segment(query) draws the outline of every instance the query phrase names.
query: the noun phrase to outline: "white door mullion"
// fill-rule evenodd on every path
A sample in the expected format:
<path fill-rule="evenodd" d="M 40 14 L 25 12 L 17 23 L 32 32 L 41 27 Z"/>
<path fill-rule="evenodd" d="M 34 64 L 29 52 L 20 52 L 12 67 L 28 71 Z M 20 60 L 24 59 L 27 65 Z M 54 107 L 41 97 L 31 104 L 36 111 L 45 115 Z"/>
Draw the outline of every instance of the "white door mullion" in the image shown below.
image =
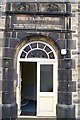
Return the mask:
<path fill-rule="evenodd" d="M 37 64 L 37 117 L 39 113 L 39 98 L 40 86 L 40 66 L 38 61 Z"/>

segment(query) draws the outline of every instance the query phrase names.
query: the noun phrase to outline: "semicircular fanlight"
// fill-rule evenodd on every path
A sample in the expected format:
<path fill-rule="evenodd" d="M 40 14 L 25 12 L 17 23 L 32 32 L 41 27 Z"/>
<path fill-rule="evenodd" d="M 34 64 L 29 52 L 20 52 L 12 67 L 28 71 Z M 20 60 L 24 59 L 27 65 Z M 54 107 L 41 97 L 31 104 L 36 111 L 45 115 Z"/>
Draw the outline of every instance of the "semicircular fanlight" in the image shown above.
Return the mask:
<path fill-rule="evenodd" d="M 47 45 L 45 45 L 47 44 L 39 41 L 38 42 L 34 41 L 36 42 L 31 42 L 26 46 L 24 48 L 21 53 L 20 58 L 42 58 L 51 59 L 55 59 L 54 53 L 53 52 L 51 48 Z"/>

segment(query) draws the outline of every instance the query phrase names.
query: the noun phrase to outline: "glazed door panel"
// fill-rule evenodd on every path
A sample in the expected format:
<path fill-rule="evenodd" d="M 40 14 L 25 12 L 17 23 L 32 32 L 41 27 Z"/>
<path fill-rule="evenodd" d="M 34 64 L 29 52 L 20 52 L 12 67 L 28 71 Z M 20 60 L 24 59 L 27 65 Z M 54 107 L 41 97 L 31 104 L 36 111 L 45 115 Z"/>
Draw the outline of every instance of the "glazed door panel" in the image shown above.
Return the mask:
<path fill-rule="evenodd" d="M 45 62 L 47 63 L 38 62 L 37 65 L 37 116 L 54 116 L 54 65 L 53 63 Z"/>

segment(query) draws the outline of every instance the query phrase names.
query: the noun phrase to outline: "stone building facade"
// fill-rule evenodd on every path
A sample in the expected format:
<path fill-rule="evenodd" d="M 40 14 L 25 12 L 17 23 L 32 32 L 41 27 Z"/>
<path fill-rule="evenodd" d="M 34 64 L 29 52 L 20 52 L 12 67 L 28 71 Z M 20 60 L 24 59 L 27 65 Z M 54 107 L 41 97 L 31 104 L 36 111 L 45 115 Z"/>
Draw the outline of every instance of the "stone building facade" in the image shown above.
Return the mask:
<path fill-rule="evenodd" d="M 26 120 L 28 116 L 32 116 L 38 117 L 42 117 L 44 116 L 51 119 L 54 118 L 80 118 L 80 82 L 80 44 L 79 40 L 80 28 L 79 29 L 80 23 L 80 17 L 79 10 L 80 12 L 80 7 L 78 2 L 56 2 L 50 1 L 52 2 L 46 1 L 42 2 L 42 1 L 27 1 L 22 2 L 18 0 L 18 2 L 7 2 L 4 0 L 1 2 L 0 27 L 0 117 L 2 120 L 11 119 L 18 119 L 26 115 Z M 42 87 L 42 85 L 45 86 L 45 82 L 39 83 L 38 79 L 41 80 L 41 70 L 40 65 L 45 65 L 43 64 L 49 65 L 53 65 L 53 77 L 52 82 L 47 81 L 46 85 L 53 82 L 52 88 L 53 90 L 51 91 L 43 90 L 48 88 Z M 36 106 L 37 111 L 36 111 L 35 115 L 31 114 L 24 113 L 23 109 L 21 106 L 22 94 L 23 96 L 34 98 L 31 96 L 35 96 L 37 101 Z M 31 79 L 29 76 L 34 76 L 32 70 L 36 72 L 35 92 L 33 92 L 34 87 L 30 86 L 28 82 L 28 87 L 32 87 L 28 89 L 25 87 L 26 81 L 25 83 L 24 79 Z M 32 91 L 28 93 L 29 95 L 23 95 L 28 90 L 32 90 Z M 50 109 L 45 112 L 46 110 L 40 106 L 45 106 L 46 109 Z M 27 72 L 29 75 L 28 78 L 26 77 Z M 46 96 L 45 101 L 42 97 Z M 40 85 L 40 91 L 37 90 Z M 47 104 L 52 101 L 49 106 Z M 33 68 L 31 63 L 34 63 Z M 50 108 L 53 104 L 53 109 Z M 34 67 L 37 70 L 33 70 Z M 48 112 L 52 110 L 52 113 Z M 50 68 L 48 66 L 46 69 Z M 29 96 L 32 93 L 33 95 Z M 52 95 L 52 98 L 49 97 Z M 44 114 L 41 112 L 44 111 Z M 46 103 L 45 105 L 42 103 Z M 29 67 L 29 69 L 26 68 Z M 42 94 L 42 96 L 39 95 Z M 51 83 L 50 86 L 51 88 Z M 44 91 L 44 95 L 43 92 Z M 50 92 L 50 96 L 49 95 Z"/>

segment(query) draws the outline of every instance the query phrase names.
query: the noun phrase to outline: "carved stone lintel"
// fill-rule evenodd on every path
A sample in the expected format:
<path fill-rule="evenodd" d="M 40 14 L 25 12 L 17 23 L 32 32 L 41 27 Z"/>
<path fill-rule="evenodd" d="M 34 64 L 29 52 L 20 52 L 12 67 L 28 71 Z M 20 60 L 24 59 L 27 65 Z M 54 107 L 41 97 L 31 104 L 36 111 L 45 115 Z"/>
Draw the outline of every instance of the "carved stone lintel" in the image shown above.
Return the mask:
<path fill-rule="evenodd" d="M 44 3 L 46 4 L 42 3 L 32 3 L 34 4 L 26 3 L 21 3 L 17 5 L 17 10 L 20 11 L 31 11 L 35 12 L 33 11 L 40 12 L 48 12 L 61 11 L 58 5 L 49 3 Z"/>
<path fill-rule="evenodd" d="M 22 11 L 30 11 L 30 5 L 28 4 L 22 3 L 17 6 L 17 10 Z"/>

